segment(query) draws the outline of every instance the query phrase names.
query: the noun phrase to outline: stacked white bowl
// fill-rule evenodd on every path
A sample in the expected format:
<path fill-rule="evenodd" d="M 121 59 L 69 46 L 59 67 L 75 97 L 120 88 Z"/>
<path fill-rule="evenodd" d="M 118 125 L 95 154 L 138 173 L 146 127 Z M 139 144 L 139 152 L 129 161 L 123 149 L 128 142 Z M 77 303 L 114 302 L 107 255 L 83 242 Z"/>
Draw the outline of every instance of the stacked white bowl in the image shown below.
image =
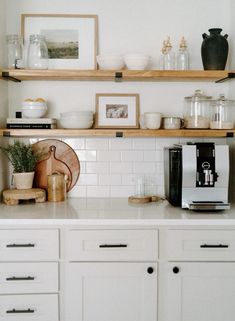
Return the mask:
<path fill-rule="evenodd" d="M 71 111 L 69 112 L 65 112 L 60 114 L 60 123 L 61 127 L 69 129 L 87 129 L 92 127 L 93 123 L 93 112 L 91 111 Z"/>
<path fill-rule="evenodd" d="M 44 116 L 46 114 L 47 110 L 47 106 L 46 102 L 32 101 L 24 101 L 22 104 L 22 111 L 23 117 L 28 118 L 40 118 Z"/>
<path fill-rule="evenodd" d="M 124 56 L 124 60 L 126 65 L 129 70 L 145 70 L 148 66 L 150 62 L 150 56 L 143 54 L 139 54 L 136 53 L 132 54 L 128 54 Z"/>
<path fill-rule="evenodd" d="M 105 70 L 119 70 L 123 68 L 125 64 L 124 65 L 124 60 L 122 56 L 117 54 L 101 54 L 97 56 L 97 61 L 100 69 Z"/>

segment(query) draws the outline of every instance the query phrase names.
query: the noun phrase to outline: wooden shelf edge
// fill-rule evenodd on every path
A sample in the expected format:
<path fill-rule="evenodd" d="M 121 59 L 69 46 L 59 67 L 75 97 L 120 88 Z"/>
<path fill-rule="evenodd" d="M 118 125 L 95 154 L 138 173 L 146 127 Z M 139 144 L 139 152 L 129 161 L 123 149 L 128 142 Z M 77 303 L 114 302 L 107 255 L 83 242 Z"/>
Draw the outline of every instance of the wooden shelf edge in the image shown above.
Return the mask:
<path fill-rule="evenodd" d="M 115 81 L 117 73 L 119 73 L 119 81 L 188 81 L 195 81 L 199 80 L 210 81 L 219 80 L 228 76 L 228 73 L 232 73 L 235 71 L 223 70 L 198 70 L 180 71 L 174 70 L 170 71 L 160 70 L 146 70 L 142 71 L 138 70 L 134 71 L 130 70 L 61 70 L 63 69 L 58 70 L 54 69 L 44 70 L 28 70 L 24 69 L 18 70 L 8 69 L 4 69 L 0 72 L 8 73 L 10 78 L 16 79 L 20 81 L 29 80 L 62 80 L 101 81 Z"/>
<path fill-rule="evenodd" d="M 0 129 L 0 135 L 4 137 L 69 137 L 125 137 L 129 138 L 134 137 L 199 137 L 203 137 L 207 138 L 211 137 L 218 138 L 233 137 L 235 134 L 235 129 L 229 130 L 212 130 L 208 129 L 202 130 L 191 130 L 187 129 L 175 130 L 167 130 L 161 129 L 157 130 L 139 129 L 46 129 L 42 130 L 34 129 Z"/>

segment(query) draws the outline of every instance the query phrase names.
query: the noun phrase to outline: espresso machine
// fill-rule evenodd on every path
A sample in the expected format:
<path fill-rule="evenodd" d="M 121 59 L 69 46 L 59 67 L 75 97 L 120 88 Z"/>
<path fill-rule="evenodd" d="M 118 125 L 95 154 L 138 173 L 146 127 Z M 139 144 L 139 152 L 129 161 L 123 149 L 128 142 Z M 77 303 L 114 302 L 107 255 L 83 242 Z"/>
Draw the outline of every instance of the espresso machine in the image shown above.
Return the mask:
<path fill-rule="evenodd" d="M 166 196 L 170 203 L 175 206 L 180 206 L 183 208 L 193 210 L 221 210 L 230 208 L 228 201 L 229 167 L 229 149 L 227 145 L 216 145 L 213 143 L 204 143 L 190 143 L 183 145 L 176 145 L 165 149 L 164 153 L 165 179 L 165 188 Z"/>

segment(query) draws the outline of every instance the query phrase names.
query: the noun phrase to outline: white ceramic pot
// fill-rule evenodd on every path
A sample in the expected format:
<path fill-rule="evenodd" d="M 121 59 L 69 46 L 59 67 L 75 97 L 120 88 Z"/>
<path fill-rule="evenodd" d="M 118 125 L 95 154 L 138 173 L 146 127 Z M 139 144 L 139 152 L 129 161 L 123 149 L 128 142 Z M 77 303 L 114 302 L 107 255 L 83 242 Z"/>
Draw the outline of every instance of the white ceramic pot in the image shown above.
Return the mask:
<path fill-rule="evenodd" d="M 28 189 L 32 188 L 33 184 L 34 174 L 34 172 L 26 172 L 22 173 L 13 173 L 13 182 L 15 186 L 16 189 Z"/>

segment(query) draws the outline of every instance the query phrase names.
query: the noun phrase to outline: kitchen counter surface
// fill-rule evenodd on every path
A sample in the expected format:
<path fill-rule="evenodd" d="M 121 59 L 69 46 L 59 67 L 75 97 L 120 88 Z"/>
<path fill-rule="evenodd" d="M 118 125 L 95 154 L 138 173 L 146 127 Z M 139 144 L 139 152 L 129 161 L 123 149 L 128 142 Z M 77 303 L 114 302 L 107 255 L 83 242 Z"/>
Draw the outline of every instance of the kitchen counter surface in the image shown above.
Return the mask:
<path fill-rule="evenodd" d="M 83 225 L 130 225 L 134 226 L 171 225 L 181 225 L 194 226 L 198 225 L 215 226 L 235 226 L 235 207 L 233 204 L 230 210 L 215 212 L 194 212 L 171 206 L 167 201 L 160 201 L 155 203 L 151 203 L 139 205 L 133 204 L 129 204 L 127 199 L 117 198 L 91 198 L 87 199 L 71 198 L 64 202 L 54 203 L 47 202 L 34 204 L 35 203 L 22 204 L 14 206 L 8 206 L 0 203 L 0 226 L 11 224 L 24 225 L 22 224 L 59 225 L 68 225 L 72 224 Z"/>

